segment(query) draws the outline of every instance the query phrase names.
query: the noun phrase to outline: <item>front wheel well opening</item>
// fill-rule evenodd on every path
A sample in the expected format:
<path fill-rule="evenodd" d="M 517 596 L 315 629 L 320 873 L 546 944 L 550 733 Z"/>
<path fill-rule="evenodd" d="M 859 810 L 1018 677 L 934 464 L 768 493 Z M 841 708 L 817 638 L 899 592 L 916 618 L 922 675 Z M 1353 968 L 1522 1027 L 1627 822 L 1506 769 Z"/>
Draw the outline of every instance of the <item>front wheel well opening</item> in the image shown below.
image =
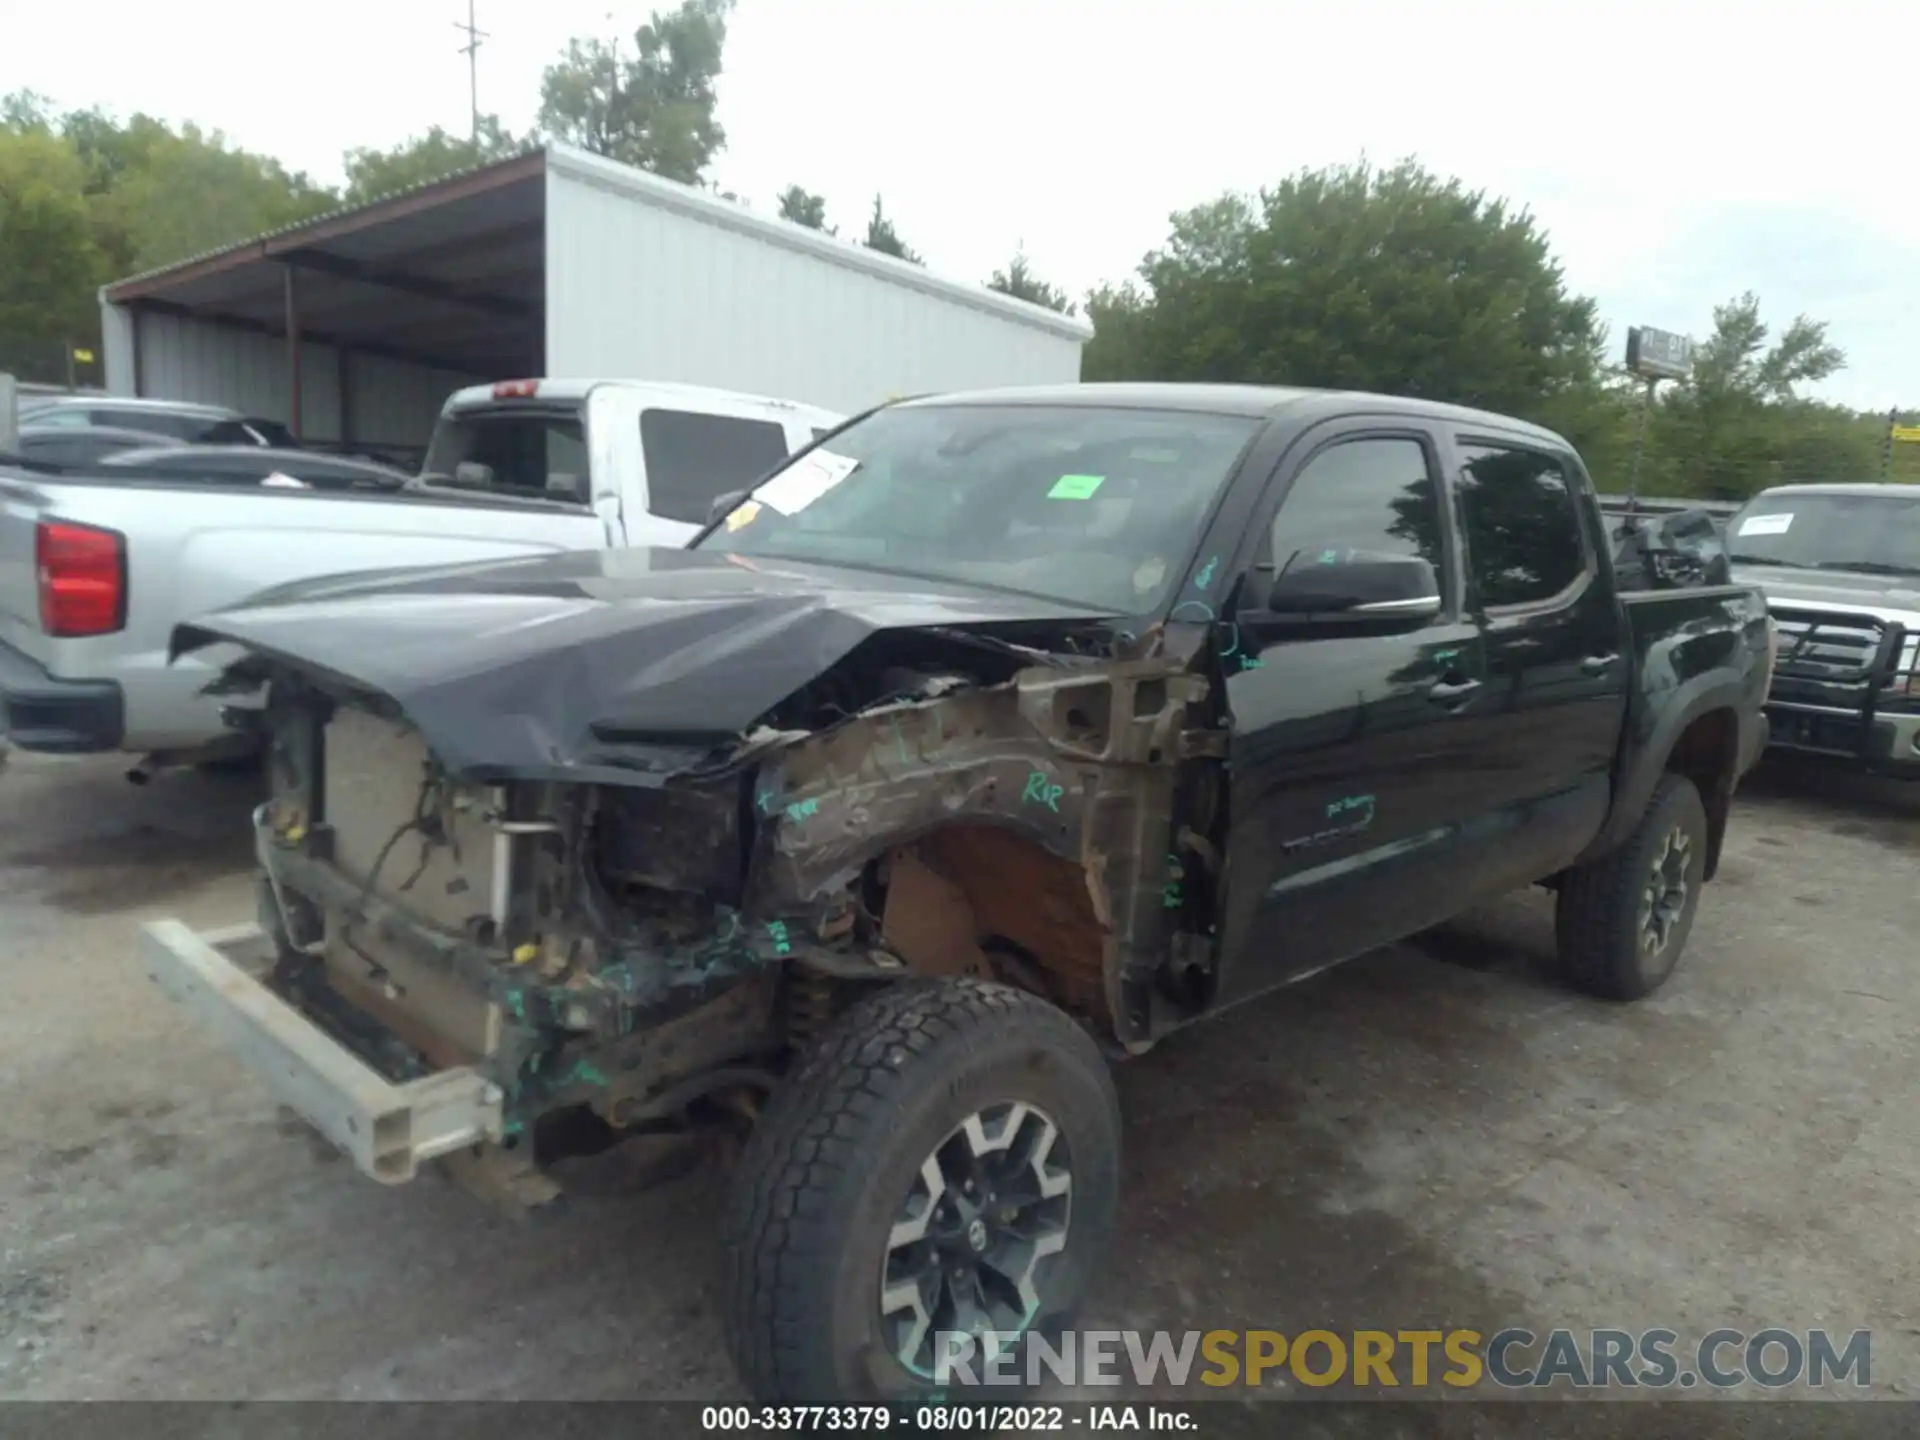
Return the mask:
<path fill-rule="evenodd" d="M 998 825 L 959 823 L 936 830 L 886 854 L 881 944 L 916 973 L 932 975 L 976 974 L 1004 980 L 1084 1017 L 1105 1017 L 1104 981 L 1108 934 L 1093 894 L 1096 878 L 1083 866 L 1052 851 L 1030 837 Z"/>
<path fill-rule="evenodd" d="M 1703 879 L 1712 879 L 1717 870 L 1729 814 L 1738 759 L 1739 731 L 1737 716 L 1731 707 L 1707 711 L 1691 720 L 1676 741 L 1663 768 L 1688 778 L 1698 791 L 1706 811 L 1708 823 L 1708 846 Z"/>

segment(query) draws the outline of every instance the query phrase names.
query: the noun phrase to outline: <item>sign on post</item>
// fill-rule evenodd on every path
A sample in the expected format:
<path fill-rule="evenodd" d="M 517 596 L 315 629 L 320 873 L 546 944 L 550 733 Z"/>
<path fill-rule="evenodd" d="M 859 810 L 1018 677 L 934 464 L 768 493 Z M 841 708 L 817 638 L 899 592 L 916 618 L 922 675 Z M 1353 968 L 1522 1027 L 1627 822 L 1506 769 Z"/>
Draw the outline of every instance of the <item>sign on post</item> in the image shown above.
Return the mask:
<path fill-rule="evenodd" d="M 1649 380 L 1684 378 L 1690 373 L 1695 346 L 1688 337 L 1647 327 L 1631 327 L 1627 335 L 1626 367 L 1631 371 Z"/>
<path fill-rule="evenodd" d="M 1890 430 L 1890 439 L 1895 442 L 1920 443 L 1920 426 L 1907 426 L 1893 425 Z"/>

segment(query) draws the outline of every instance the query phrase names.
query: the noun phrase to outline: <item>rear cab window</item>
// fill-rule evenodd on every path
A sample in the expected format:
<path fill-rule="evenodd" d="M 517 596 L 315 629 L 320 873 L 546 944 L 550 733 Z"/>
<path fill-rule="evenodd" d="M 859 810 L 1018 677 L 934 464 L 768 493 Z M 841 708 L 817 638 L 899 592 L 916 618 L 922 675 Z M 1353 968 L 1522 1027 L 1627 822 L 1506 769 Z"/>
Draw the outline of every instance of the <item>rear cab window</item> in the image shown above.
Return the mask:
<path fill-rule="evenodd" d="M 479 492 L 584 504 L 590 499 L 590 468 L 584 421 L 578 405 L 493 405 L 449 412 L 438 422 L 422 467 L 424 475 L 437 485 Z"/>
<path fill-rule="evenodd" d="M 784 463 L 789 453 L 786 430 L 781 422 L 649 406 L 640 415 L 640 432 L 651 514 L 661 518 L 704 525 L 713 501 L 724 493 L 749 488 Z"/>

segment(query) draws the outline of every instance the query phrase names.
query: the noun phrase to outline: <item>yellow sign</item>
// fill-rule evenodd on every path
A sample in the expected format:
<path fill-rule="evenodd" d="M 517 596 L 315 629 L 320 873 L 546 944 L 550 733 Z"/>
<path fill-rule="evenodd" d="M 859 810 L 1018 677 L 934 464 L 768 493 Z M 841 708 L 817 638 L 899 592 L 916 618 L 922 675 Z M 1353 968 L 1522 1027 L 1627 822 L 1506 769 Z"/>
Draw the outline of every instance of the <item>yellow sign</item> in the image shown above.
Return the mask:
<path fill-rule="evenodd" d="M 1920 426 L 1895 426 L 1890 427 L 1890 436 L 1892 440 L 1899 442 L 1911 442 L 1920 443 Z"/>
<path fill-rule="evenodd" d="M 73 359 L 79 363 L 94 363 L 95 357 L 93 350 L 82 348 L 76 348 L 73 352 Z M 1920 438 L 1920 430 L 1915 430 L 1915 438 Z"/>

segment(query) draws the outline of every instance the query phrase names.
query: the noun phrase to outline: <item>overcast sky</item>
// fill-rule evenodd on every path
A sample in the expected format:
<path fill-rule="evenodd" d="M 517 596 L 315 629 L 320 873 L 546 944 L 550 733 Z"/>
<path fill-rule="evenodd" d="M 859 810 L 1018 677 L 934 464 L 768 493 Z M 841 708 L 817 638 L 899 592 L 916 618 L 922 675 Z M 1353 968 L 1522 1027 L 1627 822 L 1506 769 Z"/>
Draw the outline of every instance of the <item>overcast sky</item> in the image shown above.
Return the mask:
<path fill-rule="evenodd" d="M 1920 30 L 1904 4 L 1851 1 L 1424 0 L 740 0 L 728 39 L 720 111 L 729 139 L 713 178 L 765 209 L 793 181 L 828 196 L 830 223 L 858 229 L 877 190 L 906 240 L 940 273 L 981 280 L 1022 242 L 1038 271 L 1073 291 L 1126 274 L 1165 233 L 1167 214 L 1232 189 L 1254 189 L 1304 165 L 1409 156 L 1531 207 L 1546 225 L 1574 288 L 1598 298 L 1619 345 L 1630 322 L 1705 334 L 1714 303 L 1753 288 L 1777 331 L 1798 311 L 1826 320 L 1852 361 L 1826 395 L 1865 408 L 1920 404 L 1920 161 L 1903 174 L 1920 99 Z M 0 91 L 30 86 L 60 101 L 192 120 L 333 182 L 346 147 L 391 144 L 434 123 L 463 129 L 469 115 L 462 0 L 330 0 L 322 6 L 233 0 L 0 0 Z M 542 70 L 572 34 L 630 32 L 652 6 L 600 0 L 479 0 L 481 104 L 518 130 L 531 124 Z"/>

